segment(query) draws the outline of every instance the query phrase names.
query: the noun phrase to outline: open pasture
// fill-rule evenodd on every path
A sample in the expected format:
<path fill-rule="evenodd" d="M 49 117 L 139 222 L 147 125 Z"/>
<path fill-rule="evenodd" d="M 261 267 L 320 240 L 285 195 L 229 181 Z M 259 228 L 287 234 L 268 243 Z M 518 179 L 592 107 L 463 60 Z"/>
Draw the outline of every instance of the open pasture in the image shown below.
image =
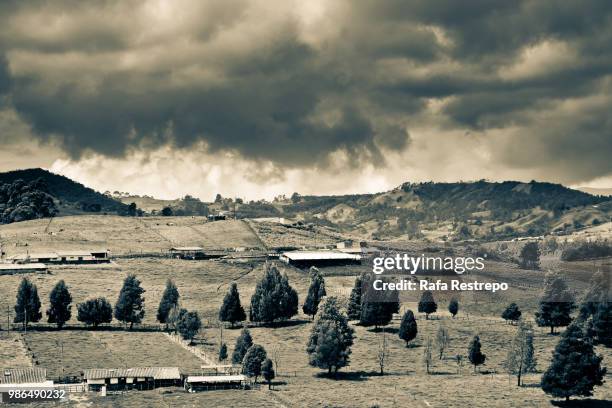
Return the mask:
<path fill-rule="evenodd" d="M 40 367 L 47 368 L 49 377 L 54 378 L 64 375 L 69 376 L 79 376 L 81 371 L 90 368 L 119 368 L 161 366 L 179 366 L 188 370 L 198 369 L 203 362 L 185 349 L 169 340 L 162 332 L 144 332 L 65 330 L 63 331 L 32 331 L 27 334 L 24 341 Z"/>
<path fill-rule="evenodd" d="M 112 254 L 121 255 L 168 251 L 173 246 L 200 246 L 207 248 L 261 247 L 262 243 L 247 225 L 243 221 L 235 220 L 208 222 L 205 217 L 125 217 L 106 215 L 90 215 L 86 216 L 71 216 L 34 220 L 0 226 L 0 241 L 7 255 L 21 254 L 28 252 L 43 252 L 74 249 L 109 249 Z"/>

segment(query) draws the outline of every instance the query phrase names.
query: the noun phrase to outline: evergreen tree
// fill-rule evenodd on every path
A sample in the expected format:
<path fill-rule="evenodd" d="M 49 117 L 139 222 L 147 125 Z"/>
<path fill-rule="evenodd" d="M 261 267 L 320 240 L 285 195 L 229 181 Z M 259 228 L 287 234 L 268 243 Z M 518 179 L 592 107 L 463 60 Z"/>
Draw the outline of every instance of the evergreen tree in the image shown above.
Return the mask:
<path fill-rule="evenodd" d="M 286 275 L 281 275 L 277 268 L 273 265 L 266 264 L 264 275 L 257 285 L 254 293 L 251 299 L 250 320 L 256 322 L 272 323 L 276 320 L 283 319 L 288 319 L 297 314 L 298 302 L 298 296 L 296 291 L 290 286 Z"/>
<path fill-rule="evenodd" d="M 601 367 L 602 357 L 596 355 L 591 341 L 585 334 L 579 322 L 575 322 L 569 326 L 562 336 L 553 353 L 553 361 L 542 377 L 542 388 L 545 393 L 568 400 L 572 396 L 591 396 L 594 387 L 602 385 L 607 369 Z"/>
<path fill-rule="evenodd" d="M 426 313 L 426 320 L 428 320 L 429 314 L 437 312 L 437 305 L 434 299 L 432 292 L 427 290 L 423 292 L 420 300 L 418 304 L 418 313 Z"/>
<path fill-rule="evenodd" d="M 540 255 L 540 251 L 539 246 L 537 242 L 529 242 L 524 245 L 519 256 L 519 263 L 522 268 L 529 269 L 539 269 Z"/>
<path fill-rule="evenodd" d="M 49 323 L 55 323 L 60 330 L 68 320 L 69 321 L 71 317 L 71 306 L 72 298 L 64 281 L 65 280 L 60 280 L 53 289 L 50 294 L 50 307 L 46 312 Z"/>
<path fill-rule="evenodd" d="M 268 358 L 266 358 L 266 359 L 262 364 L 261 368 L 261 372 L 264 378 L 268 383 L 268 386 L 270 390 L 271 388 L 271 382 L 275 377 L 275 373 L 272 361 Z"/>
<path fill-rule="evenodd" d="M 399 296 L 397 291 L 381 291 L 369 290 L 362 294 L 362 299 L 360 320 L 360 324 L 364 326 L 375 326 L 375 328 L 389 324 L 391 321 L 394 313 L 398 313 L 400 308 Z M 370 275 L 362 275 L 362 282 L 366 288 L 372 288 L 370 280 L 374 278 Z"/>
<path fill-rule="evenodd" d="M 14 323 L 22 323 L 25 330 L 27 325 L 29 322 L 38 322 L 42 318 L 41 307 L 41 303 L 38 294 L 36 285 L 31 283 L 27 278 L 23 278 L 20 284 L 16 298 L 16 303 L 14 307 L 15 312 Z"/>
<path fill-rule="evenodd" d="M 348 325 L 348 319 L 340 310 L 336 297 L 326 297 L 320 307 L 311 331 L 307 347 L 307 351 L 309 358 L 309 365 L 327 370 L 331 376 L 332 369 L 335 375 L 339 369 L 348 365 L 350 361 L 349 358 L 354 337 L 354 330 Z"/>
<path fill-rule="evenodd" d="M 219 352 L 218 358 L 220 362 L 224 362 L 228 358 L 227 345 L 224 343 L 222 343 L 220 347 Z"/>
<path fill-rule="evenodd" d="M 236 322 L 241 322 L 246 319 L 246 315 L 244 310 L 241 305 L 240 298 L 236 282 L 231 282 L 230 288 L 228 292 L 225 296 L 221 307 L 219 313 L 219 321 L 229 322 L 233 328 Z"/>
<path fill-rule="evenodd" d="M 241 364 L 245 355 L 250 347 L 254 344 L 250 333 L 248 329 L 244 328 L 241 332 L 240 336 L 237 338 L 235 346 L 232 357 L 232 364 Z"/>
<path fill-rule="evenodd" d="M 517 385 L 521 387 L 521 378 L 523 374 L 535 371 L 536 363 L 533 344 L 533 332 L 529 324 L 523 323 L 518 326 L 516 334 L 508 350 L 506 363 L 506 367 L 509 373 L 517 376 Z"/>
<path fill-rule="evenodd" d="M 449 347 L 450 341 L 450 337 L 446 328 L 442 326 L 440 326 L 437 333 L 436 338 L 436 344 L 438 352 L 439 360 L 442 360 L 445 350 Z"/>
<path fill-rule="evenodd" d="M 311 267 L 310 272 L 310 276 L 311 280 L 310 285 L 307 296 L 305 302 L 303 306 L 303 312 L 313 318 L 317 312 L 319 304 L 321 300 L 326 294 L 325 286 L 325 282 L 323 277 L 318 269 L 314 267 Z"/>
<path fill-rule="evenodd" d="M 518 321 L 521 317 L 522 313 L 516 303 L 511 303 L 504 311 L 501 316 L 507 323 L 509 321 L 514 322 Z"/>
<path fill-rule="evenodd" d="M 416 338 L 418 332 L 417 325 L 413 312 L 411 310 L 407 310 L 404 314 L 400 325 L 399 332 L 399 337 L 406 342 L 406 346 L 408 346 L 409 342 Z"/>
<path fill-rule="evenodd" d="M 481 352 L 481 345 L 480 341 L 479 336 L 474 336 L 474 337 L 468 348 L 468 358 L 470 363 L 474 365 L 474 372 L 476 372 L 477 366 L 484 364 L 486 359 L 486 355 Z"/>
<path fill-rule="evenodd" d="M 611 284 L 610 283 L 610 274 L 604 274 L 600 271 L 597 271 L 591 278 L 589 287 L 586 291 L 582 298 L 579 317 L 586 320 L 590 316 L 594 315 L 596 312 L 600 303 L 612 301 L 612 297 L 610 295 Z"/>
<path fill-rule="evenodd" d="M 134 274 L 130 274 L 125 279 L 116 304 L 115 305 L 114 315 L 116 319 L 126 324 L 130 324 L 129 328 L 132 329 L 134 323 L 140 323 L 145 314 L 144 305 L 144 297 L 141 295 L 146 291 L 140 286 L 140 282 Z"/>
<path fill-rule="evenodd" d="M 552 335 L 555 327 L 563 327 L 569 325 L 572 320 L 571 315 L 572 310 L 575 308 L 572 295 L 563 279 L 553 274 L 548 274 L 545 281 L 545 287 L 542 299 L 540 300 L 539 312 L 536 312 L 536 321 L 539 327 L 550 327 Z"/>
<path fill-rule="evenodd" d="M 169 323 L 168 319 L 170 312 L 174 307 L 178 307 L 180 295 L 176 286 L 172 280 L 168 279 L 166 283 L 166 287 L 164 291 L 158 308 L 157 315 L 157 319 L 160 323 L 165 324 L 167 329 Z"/>
<path fill-rule="evenodd" d="M 351 292 L 348 304 L 348 308 L 347 312 L 349 320 L 356 320 L 360 319 L 361 315 L 361 308 L 362 286 L 362 277 L 357 277 L 353 288 Z"/>
<path fill-rule="evenodd" d="M 597 310 L 593 317 L 592 326 L 593 336 L 596 340 L 596 344 L 601 344 L 607 347 L 612 347 L 612 302 L 604 301 L 600 302 Z"/>
<path fill-rule="evenodd" d="M 110 323 L 112 320 L 112 308 L 109 302 L 104 298 L 89 299 L 85 303 L 78 304 L 77 308 L 78 312 L 77 316 L 77 320 L 89 325 L 91 325 L 97 328 L 99 324 L 106 323 Z"/>
<path fill-rule="evenodd" d="M 184 339 L 189 339 L 191 344 L 195 336 L 201 328 L 201 321 L 199 316 L 197 312 L 193 311 L 188 312 L 183 314 L 177 324 L 177 329 Z"/>
<path fill-rule="evenodd" d="M 248 350 L 244 357 L 242 364 L 242 373 L 247 376 L 255 378 L 255 383 L 257 383 L 257 378 L 261 375 L 263 362 L 267 359 L 267 355 L 266 351 L 262 345 L 253 344 Z"/>
<path fill-rule="evenodd" d="M 459 310 L 459 304 L 457 299 L 453 298 L 452 298 L 449 303 L 448 308 L 449 313 L 451 314 L 454 319 Z"/>

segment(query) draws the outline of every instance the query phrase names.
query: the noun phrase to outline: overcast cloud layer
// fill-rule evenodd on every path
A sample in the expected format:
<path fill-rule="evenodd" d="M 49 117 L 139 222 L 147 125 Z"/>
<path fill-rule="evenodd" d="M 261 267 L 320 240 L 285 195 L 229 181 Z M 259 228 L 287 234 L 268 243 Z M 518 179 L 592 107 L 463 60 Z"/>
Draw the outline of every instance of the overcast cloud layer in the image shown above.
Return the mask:
<path fill-rule="evenodd" d="M 266 196 L 284 192 L 331 193 L 383 190 L 403 181 L 492 178 L 537 179 L 574 184 L 610 179 L 612 172 L 612 1 L 434 1 L 172 1 L 106 1 L 0 2 L 0 139 L 7 148 L 0 158 L 5 163 L 30 165 L 34 157 L 45 157 L 36 162 L 104 189 L 109 180 L 125 189 L 164 196 L 189 193 L 158 180 L 173 172 L 173 177 L 199 179 L 191 192 L 208 197 L 211 189 L 239 195 Z M 20 161 L 14 158 L 18 149 L 35 151 Z M 127 172 L 140 182 L 120 181 Z M 222 174 L 235 185 L 215 180 Z"/>

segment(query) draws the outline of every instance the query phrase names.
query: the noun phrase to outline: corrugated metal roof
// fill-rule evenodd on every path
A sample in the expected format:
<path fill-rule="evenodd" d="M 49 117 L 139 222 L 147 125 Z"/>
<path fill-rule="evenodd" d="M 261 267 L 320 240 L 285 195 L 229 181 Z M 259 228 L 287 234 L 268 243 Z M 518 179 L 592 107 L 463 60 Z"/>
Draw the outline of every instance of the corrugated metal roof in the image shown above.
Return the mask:
<path fill-rule="evenodd" d="M 130 377 L 151 378 L 151 377 L 157 380 L 163 380 L 180 379 L 181 377 L 180 371 L 178 367 L 137 367 L 135 368 L 100 369 L 88 369 L 84 370 L 84 378 L 87 380 L 93 379 L 116 378 Z"/>
<path fill-rule="evenodd" d="M 4 271 L 11 270 L 46 270 L 47 268 L 45 264 L 39 263 L 18 264 L 6 263 L 0 263 L 0 270 Z"/>
<path fill-rule="evenodd" d="M 47 258 L 51 259 L 56 258 L 58 258 L 58 254 L 54 252 L 50 252 L 48 253 L 38 253 L 20 254 L 9 256 L 8 259 L 17 260 L 34 259 Z"/>
<path fill-rule="evenodd" d="M 246 381 L 247 379 L 245 375 L 240 374 L 238 375 L 229 375 L 207 376 L 188 376 L 185 382 L 192 383 L 220 383 L 229 382 Z"/>
<path fill-rule="evenodd" d="M 5 368 L 0 375 L 0 384 L 13 384 L 36 383 L 44 383 L 46 380 L 46 369 L 42 368 L 34 367 L 26 367 L 24 368 Z"/>
<path fill-rule="evenodd" d="M 338 251 L 290 251 L 284 252 L 281 255 L 291 260 L 297 261 L 302 260 L 328 260 L 326 259 L 335 260 L 359 260 L 362 258 L 358 255 L 354 255 Z"/>
<path fill-rule="evenodd" d="M 58 255 L 61 257 L 66 256 L 64 257 L 75 256 L 92 256 L 92 252 L 90 251 L 76 250 L 67 250 L 65 251 L 58 251 Z"/>
<path fill-rule="evenodd" d="M 203 251 L 203 248 L 201 247 L 197 247 L 193 246 L 195 247 L 175 247 L 171 248 L 171 251 Z"/>

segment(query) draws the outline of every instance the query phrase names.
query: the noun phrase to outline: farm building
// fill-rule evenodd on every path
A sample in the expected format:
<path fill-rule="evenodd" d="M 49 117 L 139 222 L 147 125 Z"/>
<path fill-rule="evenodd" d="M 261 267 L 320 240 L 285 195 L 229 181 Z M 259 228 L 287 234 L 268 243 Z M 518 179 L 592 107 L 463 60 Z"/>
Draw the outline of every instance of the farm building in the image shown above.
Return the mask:
<path fill-rule="evenodd" d="M 84 371 L 84 378 L 89 391 L 102 391 L 103 389 L 108 391 L 129 390 L 133 389 L 138 390 L 148 390 L 160 387 L 181 385 L 182 376 L 178 367 L 140 367 L 138 368 L 98 369 L 88 369 Z"/>
<path fill-rule="evenodd" d="M 26 367 L 24 368 L 9 368 L 3 369 L 2 374 L 0 377 L 0 387 L 12 387 L 19 386 L 23 387 L 27 386 L 42 387 L 49 387 L 53 386 L 53 381 L 46 379 L 46 369 L 35 367 Z"/>
<path fill-rule="evenodd" d="M 173 258 L 194 260 L 199 259 L 204 259 L 205 257 L 204 249 L 202 247 L 198 247 L 194 246 L 195 247 L 174 247 L 169 250 Z"/>
<path fill-rule="evenodd" d="M 174 247 L 170 249 L 170 253 L 173 258 L 189 260 L 201 260 L 206 259 L 219 258 L 226 255 L 225 251 L 219 250 L 205 250 L 201 247 L 194 246 L 192 247 Z"/>
<path fill-rule="evenodd" d="M 326 266 L 331 266 L 350 265 L 361 264 L 361 257 L 360 255 L 328 250 L 326 251 L 293 251 L 283 252 L 278 259 L 288 264 L 301 268 L 307 268 L 313 266 L 321 267 Z"/>
<path fill-rule="evenodd" d="M 20 273 L 32 273 L 36 272 L 41 273 L 47 273 L 47 265 L 40 263 L 27 263 L 23 264 L 5 263 L 0 263 L 0 275 Z"/>
<path fill-rule="evenodd" d="M 227 219 L 227 215 L 224 213 L 219 213 L 217 214 L 211 214 L 207 216 L 208 221 L 216 221 L 225 220 Z"/>
<path fill-rule="evenodd" d="M 359 254 L 363 253 L 364 249 L 367 245 L 365 242 L 355 242 L 351 240 L 347 240 L 345 241 L 341 241 L 336 244 L 336 250 L 341 252 L 355 254 Z"/>
<path fill-rule="evenodd" d="M 57 264 L 86 264 L 105 263 L 110 262 L 109 251 L 107 250 L 66 250 L 64 251 L 41 253 L 29 253 L 16 255 L 6 258 L 11 262 L 16 264 L 23 263 L 34 263 Z"/>
<path fill-rule="evenodd" d="M 233 375 L 218 375 L 196 376 L 188 376 L 185 378 L 184 387 L 188 392 L 205 391 L 209 390 L 228 389 L 242 389 L 247 387 L 248 383 L 247 376 L 240 374 L 235 374 Z"/>

